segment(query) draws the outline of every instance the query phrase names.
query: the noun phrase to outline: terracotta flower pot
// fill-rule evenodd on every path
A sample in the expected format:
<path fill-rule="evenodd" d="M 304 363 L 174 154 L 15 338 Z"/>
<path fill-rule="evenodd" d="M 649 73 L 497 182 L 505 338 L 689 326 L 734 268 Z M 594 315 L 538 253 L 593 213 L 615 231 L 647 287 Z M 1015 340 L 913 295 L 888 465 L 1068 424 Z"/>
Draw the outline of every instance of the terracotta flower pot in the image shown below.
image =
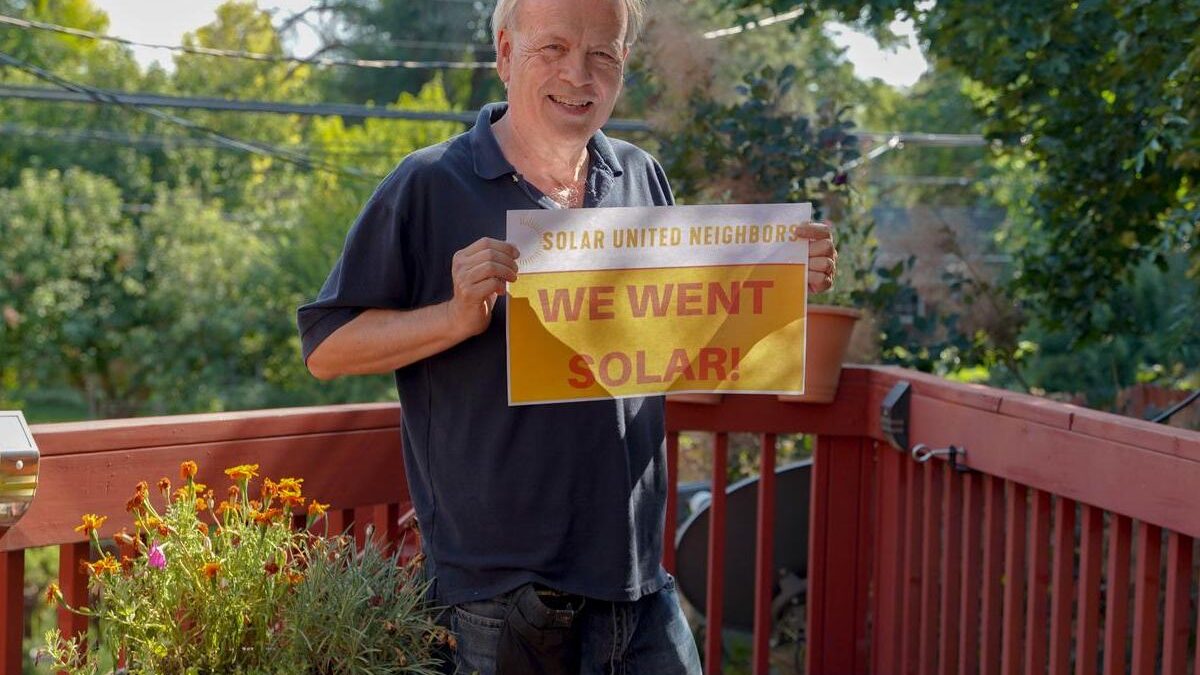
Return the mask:
<path fill-rule="evenodd" d="M 830 403 L 835 398 L 843 362 L 856 323 L 863 315 L 861 311 L 849 308 L 824 305 L 808 305 L 807 340 L 805 362 L 805 393 L 801 395 L 779 395 L 779 400 L 792 402 L 815 403 Z"/>

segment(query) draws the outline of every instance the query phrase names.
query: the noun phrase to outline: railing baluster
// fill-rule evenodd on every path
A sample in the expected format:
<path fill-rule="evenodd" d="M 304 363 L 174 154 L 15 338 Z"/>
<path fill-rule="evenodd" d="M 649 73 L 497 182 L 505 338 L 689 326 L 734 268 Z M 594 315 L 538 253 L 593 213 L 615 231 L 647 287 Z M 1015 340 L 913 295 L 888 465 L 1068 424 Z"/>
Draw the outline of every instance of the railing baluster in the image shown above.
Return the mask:
<path fill-rule="evenodd" d="M 962 552 L 961 542 L 955 539 L 962 534 L 963 521 L 962 498 L 964 478 L 947 462 L 941 468 L 943 475 L 942 525 L 941 578 L 942 589 L 939 636 L 938 672 L 944 675 L 953 675 L 958 664 L 959 630 L 963 628 L 959 619 L 962 566 Z"/>
<path fill-rule="evenodd" d="M 877 520 L 876 567 L 874 592 L 875 604 L 872 641 L 874 660 L 873 673 L 893 673 L 900 663 L 901 617 L 903 602 L 905 543 L 903 517 L 907 489 L 905 465 L 910 463 L 903 454 L 889 447 L 880 445 L 878 450 L 880 479 L 876 506 Z"/>
<path fill-rule="evenodd" d="M 1133 675 L 1155 675 L 1155 670 L 1158 642 L 1159 594 L 1161 582 L 1161 547 L 1162 531 L 1159 527 L 1139 521 L 1138 534 L 1134 614 L 1133 657 Z"/>
<path fill-rule="evenodd" d="M 775 577 L 774 552 L 776 476 L 775 471 L 776 438 L 774 434 L 763 434 L 760 443 L 760 478 L 758 492 L 756 533 L 756 562 L 753 637 L 753 674 L 758 675 L 769 675 L 769 639 L 771 631 L 771 603 Z"/>
<path fill-rule="evenodd" d="M 983 479 L 979 474 L 972 472 L 965 476 L 963 501 L 962 558 L 964 565 L 962 580 L 959 620 L 960 639 L 958 671 L 961 675 L 974 675 L 979 667 L 979 652 L 981 647 L 980 630 L 981 587 L 983 578 L 982 530 L 983 524 Z"/>
<path fill-rule="evenodd" d="M 708 564 L 708 574 L 706 594 L 707 604 L 705 651 L 706 674 L 719 675 L 722 671 L 722 636 L 725 565 L 724 561 L 726 536 L 725 531 L 728 434 L 721 432 L 716 435 L 713 458 L 712 493 L 710 506 Z"/>
<path fill-rule="evenodd" d="M 1001 655 L 1001 669 L 1004 675 L 1021 675 L 1023 650 L 1022 645 L 1025 624 L 1023 616 L 1026 573 L 1025 569 L 1027 546 L 1027 488 L 1012 481 L 1006 481 L 1005 546 L 1005 584 L 1003 596 L 1003 643 Z"/>
<path fill-rule="evenodd" d="M 1026 612 L 1025 661 L 1024 674 L 1029 675 L 1041 675 L 1047 672 L 1047 596 L 1049 580 L 1050 554 L 1049 545 L 1050 531 L 1051 495 L 1043 490 L 1032 490 L 1032 509 L 1029 533 L 1031 540 L 1029 561 Z"/>
<path fill-rule="evenodd" d="M 1172 531 L 1168 535 L 1166 596 L 1164 627 L 1163 675 L 1184 675 L 1187 671 L 1187 652 L 1189 628 L 1190 595 L 1193 560 L 1193 538 Z"/>
<path fill-rule="evenodd" d="M 1076 501 L 1058 496 L 1054 506 L 1053 560 L 1052 565 L 1050 635 L 1050 675 L 1068 675 L 1070 666 L 1072 606 L 1075 596 L 1074 581 L 1075 529 Z"/>
<path fill-rule="evenodd" d="M 24 633 L 24 550 L 0 552 L 0 672 L 19 674 L 22 669 L 22 641 Z"/>
<path fill-rule="evenodd" d="M 663 549 L 663 564 L 667 572 L 674 574 L 676 570 L 676 540 L 678 509 L 677 501 L 678 489 L 679 432 L 670 430 L 667 434 L 666 443 L 667 467 L 667 494 Z"/>
<path fill-rule="evenodd" d="M 1127 659 L 1126 643 L 1129 627 L 1128 618 L 1131 539 L 1132 535 L 1130 518 L 1114 514 L 1111 519 L 1106 580 L 1106 608 L 1104 646 L 1104 675 L 1125 675 Z"/>
<path fill-rule="evenodd" d="M 924 483 L 920 465 L 913 461 L 907 461 L 905 469 L 909 488 L 905 505 L 905 540 L 902 612 L 901 628 L 903 632 L 900 672 L 912 675 L 919 674 L 917 662 L 920 644 L 920 631 L 914 629 L 919 623 L 921 597 L 922 514 Z"/>
<path fill-rule="evenodd" d="M 942 506 L 942 479 L 940 467 L 927 462 L 921 465 L 924 484 L 922 530 L 923 547 L 921 561 L 922 574 L 919 631 L 921 636 L 919 650 L 919 671 L 924 674 L 936 673 L 936 657 L 938 621 L 937 617 L 939 586 L 940 517 Z"/>
<path fill-rule="evenodd" d="M 1099 609 L 1101 600 L 1100 585 L 1104 529 L 1103 510 L 1090 505 L 1083 505 L 1081 509 L 1081 531 L 1078 600 L 1075 647 L 1076 675 L 1096 675 L 1098 667 Z"/>
<path fill-rule="evenodd" d="M 818 437 L 815 457 L 810 514 L 810 545 L 808 599 L 808 673 L 834 673 L 850 675 L 868 670 L 866 587 L 870 567 L 867 563 L 870 501 L 871 468 L 868 457 L 868 441 L 855 437 Z"/>
<path fill-rule="evenodd" d="M 65 600 L 70 606 L 77 608 L 88 604 L 87 573 L 81 565 L 89 560 L 90 543 L 85 541 L 71 544 L 64 544 L 59 547 L 59 584 Z M 69 638 L 81 633 L 86 633 L 88 628 L 88 618 L 60 608 L 58 612 L 58 626 L 63 635 Z"/>
<path fill-rule="evenodd" d="M 1001 581 L 1004 575 L 1004 480 L 997 477 L 987 475 L 984 479 L 984 514 L 983 587 L 981 633 L 983 644 L 980 662 L 983 675 L 997 675 L 1000 671 L 1002 647 L 1002 590 Z"/>

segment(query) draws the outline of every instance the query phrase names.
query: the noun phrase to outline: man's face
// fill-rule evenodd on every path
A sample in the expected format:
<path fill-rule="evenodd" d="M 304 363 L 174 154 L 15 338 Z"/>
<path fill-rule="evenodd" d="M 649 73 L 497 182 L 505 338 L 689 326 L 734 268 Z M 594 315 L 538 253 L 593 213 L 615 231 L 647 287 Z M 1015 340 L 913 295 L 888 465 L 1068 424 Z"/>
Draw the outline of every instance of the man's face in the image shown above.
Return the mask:
<path fill-rule="evenodd" d="M 524 127 L 553 140 L 582 144 L 608 120 L 620 92 L 627 49 L 624 45 L 626 22 L 624 3 L 619 0 L 520 0 L 512 27 L 500 32 L 498 66 L 500 77 L 508 86 L 509 113 Z"/>

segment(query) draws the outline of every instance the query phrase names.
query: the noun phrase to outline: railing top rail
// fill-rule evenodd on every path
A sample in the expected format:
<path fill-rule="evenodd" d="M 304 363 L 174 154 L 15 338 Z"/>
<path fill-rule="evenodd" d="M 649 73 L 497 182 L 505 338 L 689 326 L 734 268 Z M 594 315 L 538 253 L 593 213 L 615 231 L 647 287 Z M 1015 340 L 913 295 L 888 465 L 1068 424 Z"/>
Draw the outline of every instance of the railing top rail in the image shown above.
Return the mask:
<path fill-rule="evenodd" d="M 400 407 L 398 403 L 375 403 L 310 407 L 305 407 L 77 422 L 35 425 L 31 427 L 43 456 L 65 455 L 236 440 L 396 427 L 400 425 Z"/>

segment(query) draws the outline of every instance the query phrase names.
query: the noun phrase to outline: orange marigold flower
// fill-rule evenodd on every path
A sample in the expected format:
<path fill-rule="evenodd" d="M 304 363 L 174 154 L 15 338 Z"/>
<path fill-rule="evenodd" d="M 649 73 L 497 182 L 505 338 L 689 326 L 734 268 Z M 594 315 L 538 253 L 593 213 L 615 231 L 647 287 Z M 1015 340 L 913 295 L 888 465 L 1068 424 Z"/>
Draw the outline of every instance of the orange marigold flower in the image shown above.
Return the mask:
<path fill-rule="evenodd" d="M 206 523 L 202 522 L 197 522 L 197 530 L 201 532 L 203 535 L 207 536 L 209 533 L 209 527 Z"/>
<path fill-rule="evenodd" d="M 157 529 L 163 525 L 163 521 L 158 517 L 154 516 L 149 516 L 140 523 L 146 530 Z"/>
<path fill-rule="evenodd" d="M 188 497 L 188 487 L 180 487 L 175 490 L 172 496 L 172 502 L 178 502 L 182 501 Z"/>
<path fill-rule="evenodd" d="M 51 582 L 47 588 L 44 596 L 46 604 L 52 606 L 56 604 L 61 596 L 61 591 L 59 585 L 55 582 Z"/>
<path fill-rule="evenodd" d="M 180 469 L 181 480 L 189 480 L 194 478 L 198 471 L 198 466 L 196 462 L 190 460 L 182 463 L 181 462 Z"/>
<path fill-rule="evenodd" d="M 268 524 L 282 516 L 283 513 L 281 509 L 277 508 L 270 508 L 265 511 L 255 511 L 251 514 L 255 523 L 264 525 Z"/>
<path fill-rule="evenodd" d="M 236 513 L 238 509 L 238 505 L 236 503 L 232 503 L 228 501 L 222 501 L 216 506 L 215 510 L 216 516 L 223 518 L 230 512 Z"/>
<path fill-rule="evenodd" d="M 285 577 L 288 583 L 294 585 L 301 583 L 304 579 L 304 575 L 302 573 L 294 571 L 289 571 L 285 573 Z"/>
<path fill-rule="evenodd" d="M 132 498 L 127 501 L 126 508 L 127 512 L 132 513 L 140 509 L 144 506 L 146 498 L 145 493 L 140 492 L 136 492 Z"/>
<path fill-rule="evenodd" d="M 282 492 L 289 492 L 300 493 L 302 489 L 303 478 L 281 478 L 278 484 L 278 489 Z"/>
<path fill-rule="evenodd" d="M 208 579 L 214 579 L 221 569 L 221 563 L 218 561 L 205 562 L 200 571 Z"/>
<path fill-rule="evenodd" d="M 330 505 L 328 504 L 323 504 L 319 503 L 314 499 L 309 503 L 307 512 L 310 517 L 319 517 L 325 514 Z"/>
<path fill-rule="evenodd" d="M 207 488 L 206 484 L 196 482 L 191 485 L 195 494 L 199 494 L 203 492 Z"/>
<path fill-rule="evenodd" d="M 158 481 L 157 486 L 160 492 L 164 494 L 169 494 L 171 489 L 171 483 L 168 477 L 163 477 Z"/>
<path fill-rule="evenodd" d="M 115 573 L 120 571 L 121 567 L 119 562 L 113 557 L 111 553 L 106 553 L 103 558 L 87 565 L 88 569 L 93 575 L 98 577 L 106 573 Z"/>
<path fill-rule="evenodd" d="M 130 546 L 134 545 L 135 540 L 128 532 L 125 528 L 123 528 L 112 536 L 115 542 L 121 545 Z"/>
<path fill-rule="evenodd" d="M 239 465 L 225 470 L 225 474 L 234 480 L 249 480 L 258 476 L 259 464 L 249 464 L 247 465 Z"/>
<path fill-rule="evenodd" d="M 144 495 L 148 494 L 149 490 L 148 482 L 144 481 L 139 481 L 135 487 L 135 493 L 140 493 Z"/>
<path fill-rule="evenodd" d="M 107 516 L 101 516 L 94 514 L 86 514 L 82 516 L 80 525 L 74 528 L 75 532 L 80 532 L 86 536 L 90 536 L 98 531 L 102 524 L 107 520 Z"/>
<path fill-rule="evenodd" d="M 195 500 L 195 511 L 199 513 L 207 510 L 208 506 L 208 501 L 205 499 L 198 496 Z"/>
<path fill-rule="evenodd" d="M 273 481 L 269 478 L 264 478 L 261 488 L 260 496 L 265 501 L 276 496 L 278 489 L 278 484 Z"/>

